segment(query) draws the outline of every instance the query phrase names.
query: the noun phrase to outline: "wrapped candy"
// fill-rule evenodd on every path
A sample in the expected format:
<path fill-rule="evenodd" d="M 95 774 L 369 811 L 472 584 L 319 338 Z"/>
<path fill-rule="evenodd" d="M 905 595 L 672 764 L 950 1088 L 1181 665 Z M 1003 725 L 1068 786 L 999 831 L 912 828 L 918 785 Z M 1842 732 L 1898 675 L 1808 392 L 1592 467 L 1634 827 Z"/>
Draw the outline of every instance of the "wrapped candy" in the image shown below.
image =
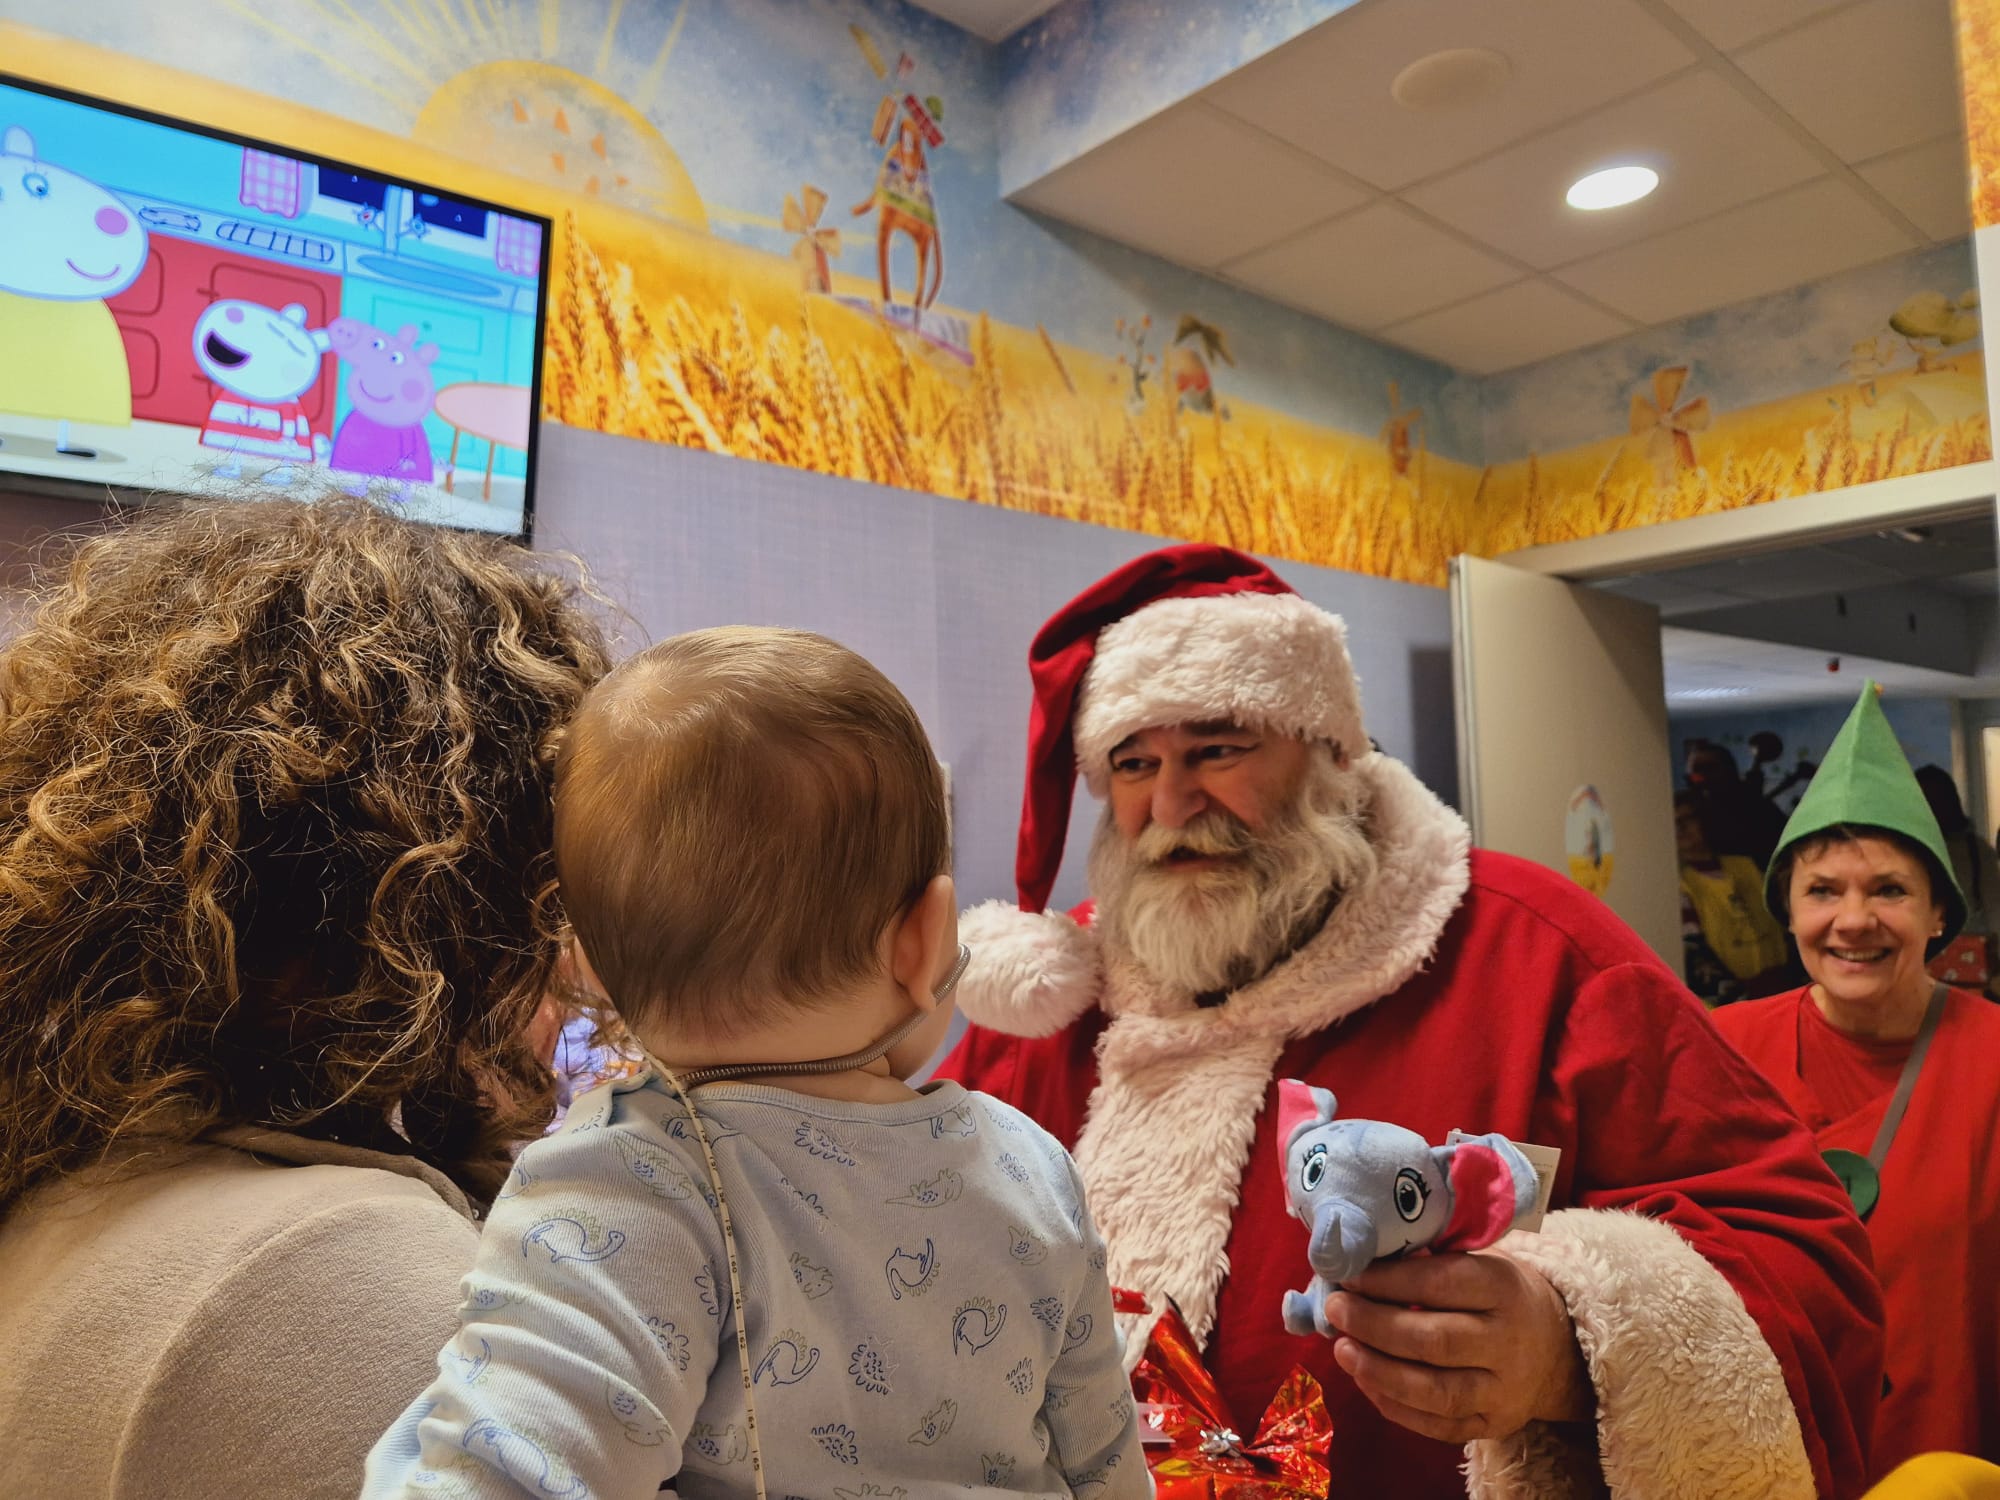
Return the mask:
<path fill-rule="evenodd" d="M 1146 1349 L 1132 1376 L 1158 1500 L 1326 1500 L 1330 1481 L 1329 1452 L 1333 1428 L 1319 1382 L 1302 1368 L 1293 1369 L 1248 1439 L 1235 1426 L 1178 1310 L 1169 1303 L 1150 1329 Z M 1114 1305 L 1120 1313 L 1150 1313 L 1143 1296 L 1114 1290 Z"/>

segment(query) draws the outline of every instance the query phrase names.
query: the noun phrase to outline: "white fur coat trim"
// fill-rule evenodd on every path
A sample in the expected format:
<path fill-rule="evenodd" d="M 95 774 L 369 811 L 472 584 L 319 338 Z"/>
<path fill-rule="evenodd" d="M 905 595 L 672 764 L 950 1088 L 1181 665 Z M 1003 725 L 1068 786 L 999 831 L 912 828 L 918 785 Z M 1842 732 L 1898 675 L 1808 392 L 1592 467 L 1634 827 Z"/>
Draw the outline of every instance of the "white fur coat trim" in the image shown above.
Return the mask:
<path fill-rule="evenodd" d="M 1228 1265 L 1226 1246 L 1259 1113 L 1269 1095 L 1276 1058 L 1289 1040 L 1316 1032 L 1394 992 L 1428 960 L 1468 884 L 1467 826 L 1399 763 L 1373 754 L 1355 769 L 1370 782 L 1369 831 L 1380 864 L 1374 880 L 1343 897 L 1321 932 L 1276 970 L 1214 1009 L 1199 1008 L 1191 995 L 1168 991 L 1124 960 L 1110 961 L 1100 1004 L 1113 1018 L 1098 1045 L 1100 1078 L 1075 1152 L 1093 1210 L 1108 1244 L 1113 1285 L 1174 1297 L 1197 1341 L 1206 1341 Z"/>
<path fill-rule="evenodd" d="M 1103 796 L 1109 751 L 1132 733 L 1161 726 L 1227 719 L 1304 738 L 1332 740 L 1351 758 L 1368 753 L 1357 688 L 1341 620 L 1296 595 L 1243 594 L 1159 600 L 1106 627 L 1098 636 L 1095 654 L 1081 685 L 1073 725 L 1078 764 L 1095 794 Z"/>
<path fill-rule="evenodd" d="M 1666 1223 L 1624 1212 L 1571 1209 L 1549 1216 L 1538 1234 L 1510 1234 L 1497 1248 L 1548 1277 L 1568 1306 L 1598 1399 L 1595 1450 L 1537 1422 L 1511 1438 L 1467 1445 L 1468 1494 L 1475 1500 L 1556 1500 L 1604 1494 L 1641 1500 L 1812 1500 L 1816 1484 L 1780 1364 L 1732 1285 Z"/>

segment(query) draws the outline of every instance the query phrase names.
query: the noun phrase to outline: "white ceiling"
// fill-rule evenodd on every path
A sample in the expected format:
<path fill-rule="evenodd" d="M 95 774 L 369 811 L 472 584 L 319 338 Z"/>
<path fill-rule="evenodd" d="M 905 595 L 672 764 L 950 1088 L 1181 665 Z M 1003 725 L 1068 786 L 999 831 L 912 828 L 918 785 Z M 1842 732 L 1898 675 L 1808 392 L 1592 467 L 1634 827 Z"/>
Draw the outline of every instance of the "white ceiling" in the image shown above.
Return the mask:
<path fill-rule="evenodd" d="M 1474 373 L 1491 373 L 1969 233 L 1967 178 L 1949 0 L 1366 0 L 1013 195 L 1021 204 Z M 1415 60 L 1448 48 L 1488 48 L 1508 60 L 1505 80 L 1481 99 L 1412 111 L 1391 98 L 1390 83 Z M 1562 193 L 1585 170 L 1636 158 L 1660 169 L 1662 187 L 1642 203 L 1593 215 L 1567 208 Z M 1029 0 L 939 3 L 937 12 L 1043 9 Z"/>
<path fill-rule="evenodd" d="M 1700 632 L 1669 626 L 1662 629 L 1665 693 L 1669 707 L 1683 713 L 1718 713 L 1810 702 L 1852 702 L 1866 680 L 1873 679 L 1894 695 L 1959 699 L 1991 696 L 2000 689 L 2000 683 L 1891 662 Z"/>
<path fill-rule="evenodd" d="M 911 0 L 920 8 L 937 15 L 962 29 L 993 42 L 999 41 L 1056 5 L 1061 0 Z"/>

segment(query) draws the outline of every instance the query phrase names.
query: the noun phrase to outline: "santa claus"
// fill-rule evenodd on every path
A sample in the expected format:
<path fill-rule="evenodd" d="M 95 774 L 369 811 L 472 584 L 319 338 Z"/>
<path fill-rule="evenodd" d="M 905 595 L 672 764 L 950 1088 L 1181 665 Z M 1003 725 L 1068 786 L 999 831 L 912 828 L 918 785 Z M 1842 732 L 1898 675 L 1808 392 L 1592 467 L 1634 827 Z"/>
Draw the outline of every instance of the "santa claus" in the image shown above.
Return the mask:
<path fill-rule="evenodd" d="M 1721 1039 L 1673 974 L 1596 900 L 1537 865 L 1470 847 L 1465 823 L 1366 736 L 1341 620 L 1304 601 L 1255 559 L 1213 546 L 1179 546 L 1136 559 L 1087 591 L 1046 624 L 1029 655 L 1035 694 L 1016 906 L 990 902 L 963 918 L 977 958 L 959 993 L 974 1026 L 942 1071 L 1022 1107 L 1074 1149 L 1110 1251 L 1113 1283 L 1178 1303 L 1241 1429 L 1249 1432 L 1290 1369 L 1302 1364 L 1323 1382 L 1333 1418 L 1333 1495 L 1626 1496 L 1729 1497 L 1858 1494 L 1880 1379 L 1880 1303 L 1863 1230 L 1802 1125 Z M 1281 1296 L 1307 1279 L 1306 1230 L 1286 1213 L 1274 1081 L 1290 1076 L 1333 1090 L 1343 1116 L 1392 1120 L 1439 1142 L 1455 1127 L 1559 1149 L 1551 1212 L 1537 1233 L 1514 1233 L 1492 1251 L 1383 1261 L 1328 1300 L 1338 1338 L 1286 1334 Z M 1046 912 L 1078 772 L 1105 805 L 1089 859 L 1094 913 Z"/>

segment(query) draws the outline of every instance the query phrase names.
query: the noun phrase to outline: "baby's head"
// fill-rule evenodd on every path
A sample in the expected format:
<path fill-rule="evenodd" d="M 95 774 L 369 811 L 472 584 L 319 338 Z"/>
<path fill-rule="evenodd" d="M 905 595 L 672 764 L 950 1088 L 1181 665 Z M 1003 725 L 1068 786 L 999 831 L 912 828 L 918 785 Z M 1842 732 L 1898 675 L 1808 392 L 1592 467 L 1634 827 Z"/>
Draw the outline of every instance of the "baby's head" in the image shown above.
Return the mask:
<path fill-rule="evenodd" d="M 592 690 L 566 736 L 557 772 L 556 853 L 565 906 L 592 969 L 624 1019 L 659 1052 L 763 1034 L 809 1013 L 826 1022 L 852 1007 L 856 1024 L 880 1034 L 910 1012 L 905 994 L 928 993 L 941 953 L 956 954 L 946 806 L 941 771 L 914 710 L 891 682 L 865 659 L 822 636 L 791 630 L 731 626 L 680 635 L 629 658 Z"/>

